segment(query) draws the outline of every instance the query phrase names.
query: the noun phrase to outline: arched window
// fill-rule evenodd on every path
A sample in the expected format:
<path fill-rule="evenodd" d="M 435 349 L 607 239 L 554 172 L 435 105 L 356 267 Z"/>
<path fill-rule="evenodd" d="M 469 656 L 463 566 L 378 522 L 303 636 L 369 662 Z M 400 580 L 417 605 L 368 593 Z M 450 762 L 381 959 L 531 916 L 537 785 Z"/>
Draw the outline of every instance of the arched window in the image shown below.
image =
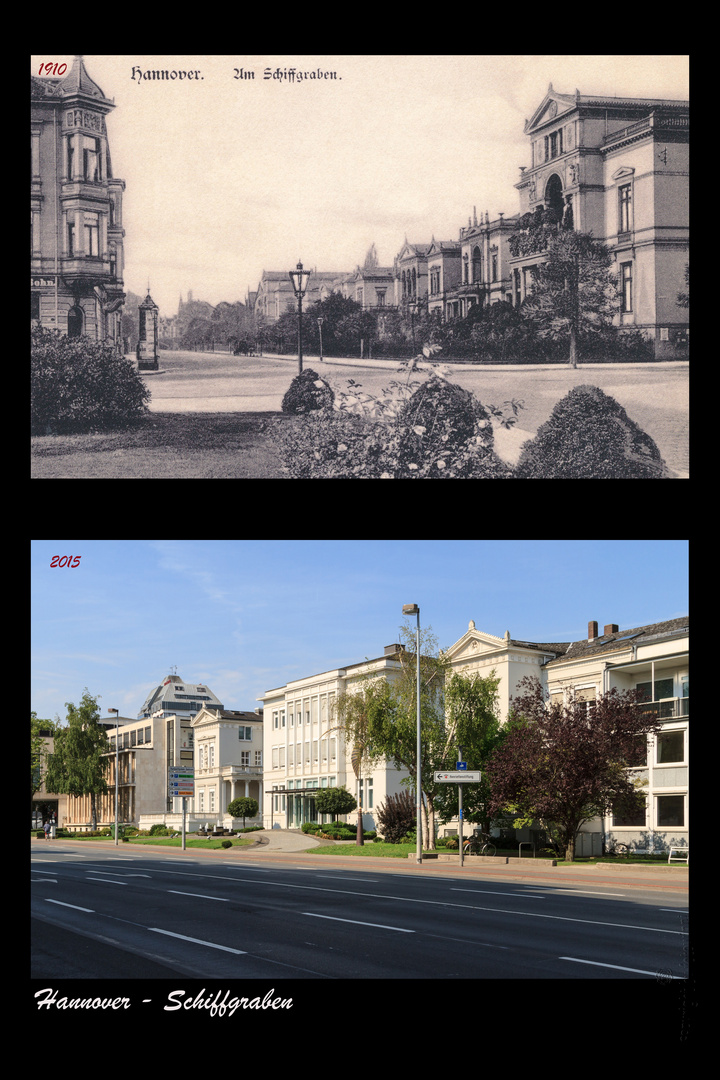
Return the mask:
<path fill-rule="evenodd" d="M 83 325 L 84 319 L 82 309 L 76 305 L 69 309 L 68 314 L 68 337 L 73 338 L 81 336 L 83 332 Z"/>
<path fill-rule="evenodd" d="M 555 211 L 558 217 L 558 221 L 562 221 L 564 206 L 562 192 L 562 183 L 558 174 L 552 174 L 548 180 L 545 190 L 545 202 L 546 208 Z"/>

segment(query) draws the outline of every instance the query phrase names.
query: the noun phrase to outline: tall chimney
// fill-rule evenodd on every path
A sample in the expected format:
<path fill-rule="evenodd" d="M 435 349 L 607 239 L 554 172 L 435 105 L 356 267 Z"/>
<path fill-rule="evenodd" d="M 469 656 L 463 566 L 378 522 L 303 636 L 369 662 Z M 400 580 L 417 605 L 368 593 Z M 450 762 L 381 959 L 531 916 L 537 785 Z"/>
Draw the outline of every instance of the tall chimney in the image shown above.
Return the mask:
<path fill-rule="evenodd" d="M 594 641 L 598 636 L 598 624 L 595 620 L 588 623 L 588 641 Z"/>
<path fill-rule="evenodd" d="M 619 628 L 617 624 L 609 624 L 604 626 L 604 637 L 612 634 L 617 633 Z"/>

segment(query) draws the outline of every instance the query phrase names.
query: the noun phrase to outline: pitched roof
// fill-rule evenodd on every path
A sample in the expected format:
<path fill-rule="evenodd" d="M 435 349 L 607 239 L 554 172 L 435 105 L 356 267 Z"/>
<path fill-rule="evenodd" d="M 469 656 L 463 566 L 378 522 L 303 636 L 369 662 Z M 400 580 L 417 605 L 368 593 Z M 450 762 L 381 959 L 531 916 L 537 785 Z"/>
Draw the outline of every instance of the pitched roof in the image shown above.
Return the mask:
<path fill-rule="evenodd" d="M 605 650 L 609 652 L 618 647 L 625 647 L 632 639 L 633 645 L 646 644 L 652 641 L 675 636 L 689 631 L 689 616 L 629 629 L 623 629 L 607 635 L 601 635 L 591 640 L 582 640 L 570 643 L 561 656 L 557 656 L 551 664 L 560 660 L 570 659 L 597 654 Z"/>

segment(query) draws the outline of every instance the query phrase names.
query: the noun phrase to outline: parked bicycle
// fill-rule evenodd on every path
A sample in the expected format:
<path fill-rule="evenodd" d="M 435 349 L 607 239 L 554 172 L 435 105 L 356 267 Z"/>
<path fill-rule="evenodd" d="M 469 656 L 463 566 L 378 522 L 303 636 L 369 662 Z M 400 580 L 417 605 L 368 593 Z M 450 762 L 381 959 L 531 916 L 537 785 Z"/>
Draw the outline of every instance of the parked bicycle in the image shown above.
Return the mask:
<path fill-rule="evenodd" d="M 625 843 L 615 841 L 608 849 L 608 854 L 617 857 L 626 857 L 630 852 L 630 846 Z"/>
<path fill-rule="evenodd" d="M 473 855 L 494 856 L 496 853 L 496 847 L 491 841 L 490 835 L 479 833 L 474 835 L 464 842 L 463 851 L 464 855 Z"/>

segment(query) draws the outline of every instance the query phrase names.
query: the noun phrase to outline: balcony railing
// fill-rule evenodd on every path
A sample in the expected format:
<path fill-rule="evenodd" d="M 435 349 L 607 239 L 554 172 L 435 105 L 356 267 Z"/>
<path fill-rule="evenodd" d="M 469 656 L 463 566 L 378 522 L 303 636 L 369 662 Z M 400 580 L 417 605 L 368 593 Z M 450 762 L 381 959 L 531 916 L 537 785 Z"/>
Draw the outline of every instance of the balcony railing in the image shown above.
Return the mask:
<path fill-rule="evenodd" d="M 656 714 L 660 720 L 676 719 L 689 716 L 689 697 L 683 697 L 681 698 L 673 698 L 650 702 L 643 702 L 638 706 L 644 712 Z"/>

